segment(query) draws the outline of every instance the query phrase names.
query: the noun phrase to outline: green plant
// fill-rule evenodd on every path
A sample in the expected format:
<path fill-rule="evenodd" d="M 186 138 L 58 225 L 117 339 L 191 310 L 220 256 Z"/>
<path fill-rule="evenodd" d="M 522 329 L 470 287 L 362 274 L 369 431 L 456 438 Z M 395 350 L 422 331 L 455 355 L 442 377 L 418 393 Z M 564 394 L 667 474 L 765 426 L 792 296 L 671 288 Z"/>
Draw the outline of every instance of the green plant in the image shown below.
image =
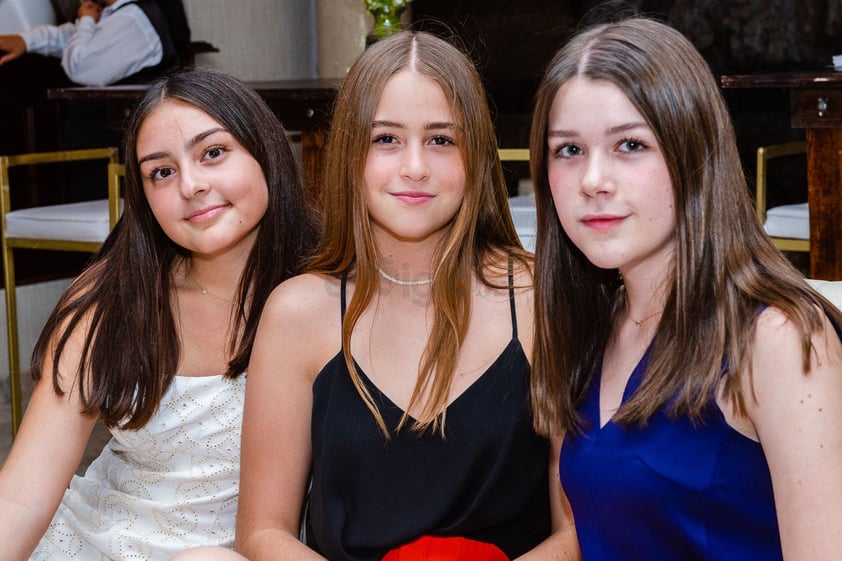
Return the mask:
<path fill-rule="evenodd" d="M 406 7 L 413 0 L 364 0 L 367 9 L 373 15 L 375 20 L 374 24 L 373 35 L 378 40 L 393 34 L 401 30 L 400 15 Z"/>

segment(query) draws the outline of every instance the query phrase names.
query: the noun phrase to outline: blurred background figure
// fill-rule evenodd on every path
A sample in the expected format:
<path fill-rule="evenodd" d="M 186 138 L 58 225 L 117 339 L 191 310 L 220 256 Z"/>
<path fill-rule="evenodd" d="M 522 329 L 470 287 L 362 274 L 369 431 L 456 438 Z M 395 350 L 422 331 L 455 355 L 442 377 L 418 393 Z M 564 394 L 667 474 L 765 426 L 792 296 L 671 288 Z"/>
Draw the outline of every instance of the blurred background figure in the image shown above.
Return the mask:
<path fill-rule="evenodd" d="M 63 118 L 68 121 L 61 136 L 49 135 L 48 131 L 54 130 L 55 108 L 45 105 L 47 88 L 75 85 L 103 86 L 118 83 L 148 82 L 167 73 L 170 69 L 189 62 L 190 30 L 181 0 L 82 0 L 71 13 L 66 3 L 53 2 L 54 24 L 44 23 L 10 33 L 8 27 L 1 28 L 6 34 L 0 35 L 0 117 L 10 132 L 0 139 L 0 153 L 16 153 L 59 148 L 73 148 L 120 141 L 105 137 L 105 108 L 89 103 L 82 107 L 69 107 Z M 21 25 L 46 19 L 51 11 L 36 0 L 24 8 L 7 8 Z M 78 138 L 82 131 L 90 131 L 90 138 Z"/>
<path fill-rule="evenodd" d="M 72 85 L 101 86 L 116 84 L 150 82 L 177 67 L 190 62 L 190 31 L 182 0 L 54 0 L 48 10 L 40 6 L 40 20 L 25 15 L 19 18 L 21 24 L 44 20 L 44 11 L 51 12 L 53 23 L 40 23 L 30 28 L 0 35 L 0 119 L 8 133 L 0 137 L 0 154 L 13 154 L 48 150 L 119 146 L 121 142 L 119 121 L 123 118 L 109 115 L 105 102 L 88 101 L 55 103 L 47 100 L 47 89 Z M 102 180 L 94 166 L 81 166 L 68 181 L 66 202 L 88 200 L 100 196 Z M 43 0 L 31 0 L 34 7 Z M 3 4 L 20 0 L 0 0 Z M 28 8 L 15 11 L 26 14 Z"/>

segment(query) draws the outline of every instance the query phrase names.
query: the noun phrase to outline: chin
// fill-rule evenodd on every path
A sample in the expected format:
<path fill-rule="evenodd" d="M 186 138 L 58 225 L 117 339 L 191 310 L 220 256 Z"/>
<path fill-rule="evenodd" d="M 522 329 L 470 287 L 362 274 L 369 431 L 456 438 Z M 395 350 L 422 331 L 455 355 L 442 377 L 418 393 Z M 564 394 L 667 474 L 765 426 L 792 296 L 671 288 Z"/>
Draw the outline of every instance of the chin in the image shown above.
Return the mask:
<path fill-rule="evenodd" d="M 620 265 L 615 264 L 614 262 L 606 261 L 595 261 L 591 260 L 592 265 L 600 269 L 605 270 L 609 270 L 620 269 Z"/>
<path fill-rule="evenodd" d="M 436 227 L 432 227 L 428 224 L 422 225 L 418 225 L 414 227 L 410 224 L 401 224 L 402 228 L 383 229 L 387 235 L 400 242 L 423 242 L 434 238 L 439 240 L 443 236 L 447 226 Z"/>
<path fill-rule="evenodd" d="M 593 266 L 605 270 L 618 269 L 625 264 L 625 260 L 619 259 L 614 255 L 610 255 L 590 253 L 583 251 L 583 254 Z"/>

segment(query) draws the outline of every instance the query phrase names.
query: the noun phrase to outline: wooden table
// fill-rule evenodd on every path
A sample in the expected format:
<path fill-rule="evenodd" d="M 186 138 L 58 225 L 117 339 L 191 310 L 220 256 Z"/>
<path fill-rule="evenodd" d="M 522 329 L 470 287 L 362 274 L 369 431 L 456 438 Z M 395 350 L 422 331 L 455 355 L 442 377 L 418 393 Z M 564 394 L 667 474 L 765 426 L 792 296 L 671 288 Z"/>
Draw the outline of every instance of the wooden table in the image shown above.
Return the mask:
<path fill-rule="evenodd" d="M 318 184 L 322 167 L 322 152 L 334 101 L 340 82 L 336 79 L 315 79 L 309 80 L 269 81 L 248 82 L 267 102 L 288 131 L 301 131 L 302 169 L 306 184 L 311 188 Z M 135 85 L 96 87 L 67 87 L 50 89 L 47 93 L 48 99 L 74 101 L 104 101 L 123 118 L 130 112 L 149 86 L 141 84 Z"/>
<path fill-rule="evenodd" d="M 808 198 L 810 213 L 810 275 L 814 278 L 833 280 L 842 280 L 842 73 L 829 68 L 813 71 L 748 75 L 725 75 L 721 77 L 722 88 L 783 88 L 789 90 L 791 127 L 806 129 L 807 149 Z"/>

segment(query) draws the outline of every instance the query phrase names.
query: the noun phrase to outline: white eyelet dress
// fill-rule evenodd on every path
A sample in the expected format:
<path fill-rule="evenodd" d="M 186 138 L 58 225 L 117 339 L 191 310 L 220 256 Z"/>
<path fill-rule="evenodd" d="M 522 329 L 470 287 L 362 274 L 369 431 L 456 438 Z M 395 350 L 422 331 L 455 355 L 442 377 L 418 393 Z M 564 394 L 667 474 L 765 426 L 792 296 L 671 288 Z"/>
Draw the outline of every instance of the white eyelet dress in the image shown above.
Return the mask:
<path fill-rule="evenodd" d="M 218 545 L 233 547 L 239 478 L 240 439 L 246 375 L 233 379 L 222 376 L 192 377 L 177 376 L 163 398 L 159 410 L 146 426 L 136 431 L 112 430 L 112 438 L 82 477 L 74 476 L 53 520 L 30 560 L 84 560 L 163 561 L 188 547 L 199 545 Z"/>

